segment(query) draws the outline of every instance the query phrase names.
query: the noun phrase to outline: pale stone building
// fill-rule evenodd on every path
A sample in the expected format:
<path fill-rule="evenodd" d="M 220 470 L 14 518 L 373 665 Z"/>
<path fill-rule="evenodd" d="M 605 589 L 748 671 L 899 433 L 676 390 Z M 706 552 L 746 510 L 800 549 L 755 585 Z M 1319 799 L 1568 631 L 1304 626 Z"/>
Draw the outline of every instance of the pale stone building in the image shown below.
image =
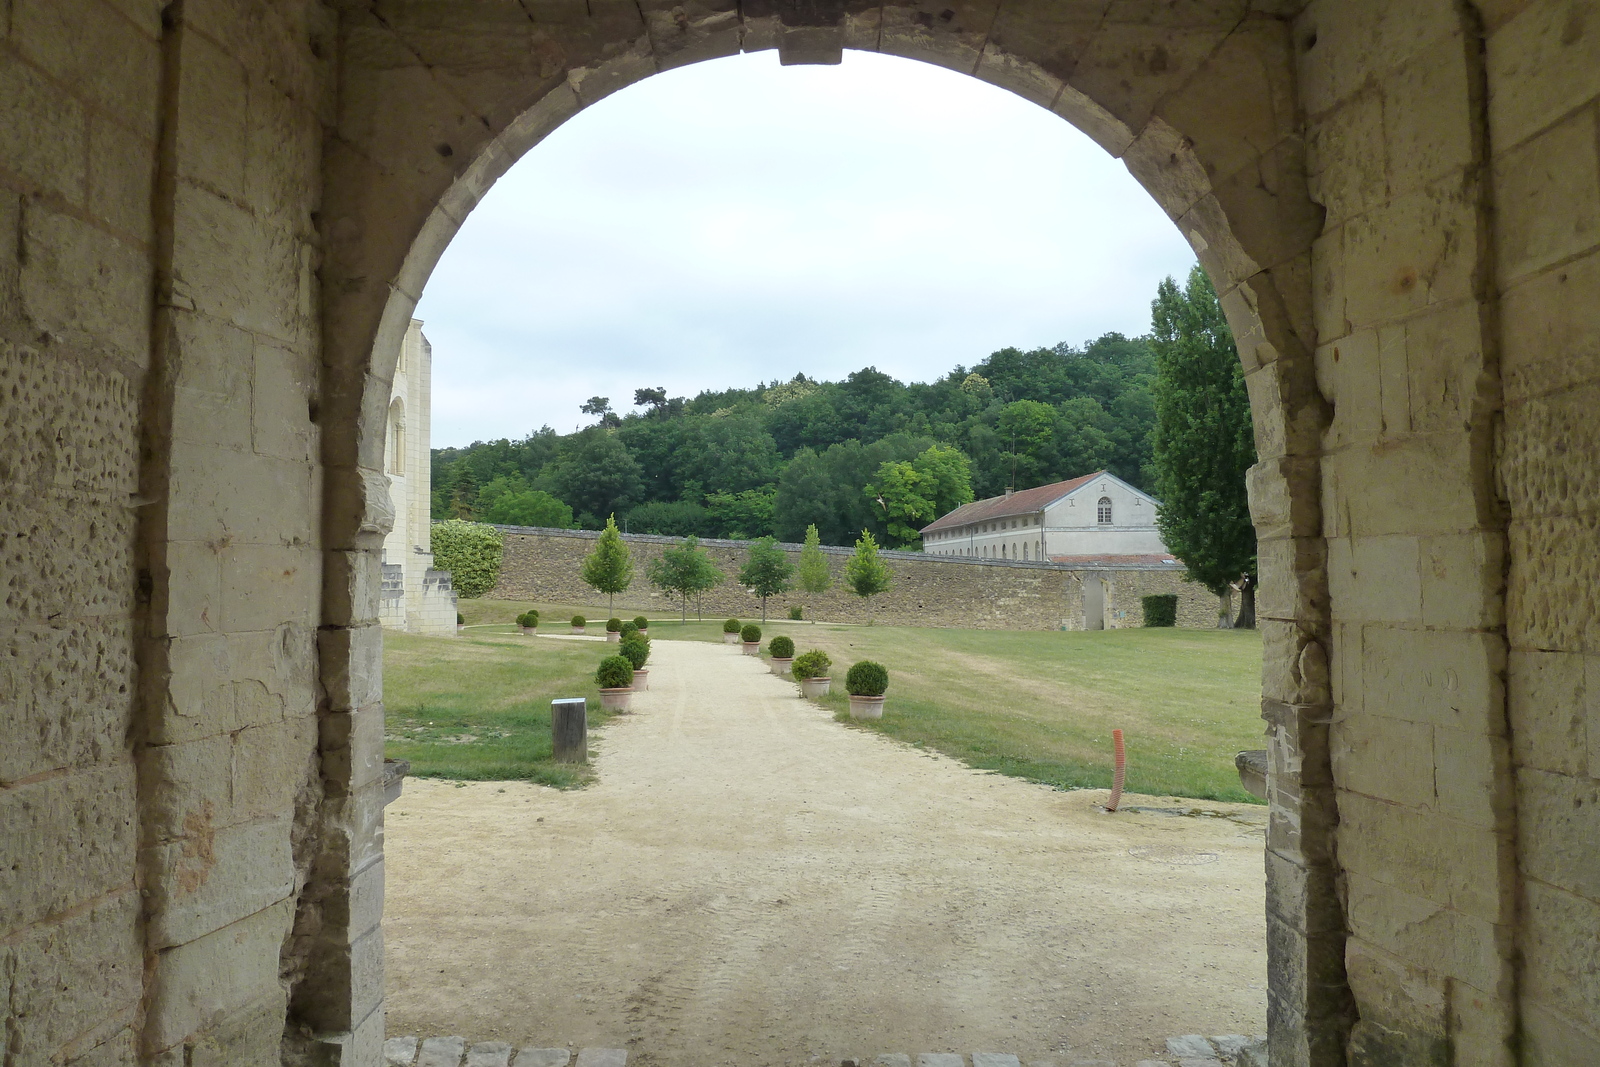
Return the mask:
<path fill-rule="evenodd" d="M 1156 524 L 1159 501 L 1108 472 L 1102 471 L 1072 479 L 976 501 L 947 513 L 922 530 L 924 552 L 934 555 L 1019 561 L 1051 561 L 1061 563 L 1087 563 L 1099 560 L 1151 563 L 1173 563 L 1173 558 L 1162 542 Z"/>
<path fill-rule="evenodd" d="M 434 568 L 431 547 L 431 485 L 430 440 L 432 347 L 421 330 L 422 322 L 412 318 L 401 344 L 393 379 L 386 423 L 385 466 L 395 517 L 393 527 L 385 537 L 382 551 L 379 619 L 385 627 L 421 634 L 455 635 L 457 603 L 449 572 Z"/>

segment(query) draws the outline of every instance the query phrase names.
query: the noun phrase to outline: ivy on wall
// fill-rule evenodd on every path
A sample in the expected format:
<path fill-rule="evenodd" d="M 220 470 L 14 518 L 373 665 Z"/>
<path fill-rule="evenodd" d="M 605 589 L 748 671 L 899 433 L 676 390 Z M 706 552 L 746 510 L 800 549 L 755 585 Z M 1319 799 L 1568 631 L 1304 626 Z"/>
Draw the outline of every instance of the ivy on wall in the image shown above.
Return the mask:
<path fill-rule="evenodd" d="M 493 588 L 498 580 L 503 554 L 502 534 L 492 526 L 460 520 L 449 520 L 433 523 L 431 533 L 431 541 L 436 567 L 451 572 L 453 589 L 463 598 L 476 598 Z"/>

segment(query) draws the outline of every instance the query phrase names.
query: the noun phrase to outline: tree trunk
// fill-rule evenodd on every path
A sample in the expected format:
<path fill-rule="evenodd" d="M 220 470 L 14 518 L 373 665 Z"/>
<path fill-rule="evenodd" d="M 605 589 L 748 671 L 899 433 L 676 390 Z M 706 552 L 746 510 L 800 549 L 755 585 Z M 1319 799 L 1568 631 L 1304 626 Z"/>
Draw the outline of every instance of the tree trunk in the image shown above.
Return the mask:
<path fill-rule="evenodd" d="M 686 594 L 682 597 L 681 606 L 681 623 L 686 625 L 687 601 L 687 596 Z"/>
<path fill-rule="evenodd" d="M 764 595 L 761 599 L 762 601 L 762 622 L 764 625 L 767 621 L 767 599 Z"/>
<path fill-rule="evenodd" d="M 1219 602 L 1217 628 L 1228 629 L 1233 627 L 1231 603 L 1231 588 L 1225 588 L 1223 592 L 1218 594 Z"/>
<path fill-rule="evenodd" d="M 1234 628 L 1256 629 L 1255 601 L 1256 597 L 1255 588 L 1256 582 L 1252 579 L 1247 577 L 1242 580 L 1240 588 L 1241 597 L 1239 613 L 1233 624 Z"/>

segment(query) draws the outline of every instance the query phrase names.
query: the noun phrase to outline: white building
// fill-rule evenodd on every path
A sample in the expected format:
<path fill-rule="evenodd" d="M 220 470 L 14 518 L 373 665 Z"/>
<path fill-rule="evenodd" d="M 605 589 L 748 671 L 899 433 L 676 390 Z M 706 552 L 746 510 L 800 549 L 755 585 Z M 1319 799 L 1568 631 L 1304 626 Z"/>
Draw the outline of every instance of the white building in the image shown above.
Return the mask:
<path fill-rule="evenodd" d="M 421 331 L 422 321 L 412 319 L 404 337 L 392 384 L 385 449 L 385 463 L 395 515 L 394 527 L 386 537 L 383 549 L 380 620 L 384 626 L 409 632 L 440 635 L 456 633 L 457 602 L 448 571 L 434 569 L 431 548 L 431 468 L 430 464 L 431 346 Z"/>
<path fill-rule="evenodd" d="M 1155 527 L 1159 501 L 1103 470 L 1087 476 L 976 501 L 945 514 L 920 532 L 926 554 L 1021 561 L 1050 561 L 1076 564 L 1173 562 Z"/>

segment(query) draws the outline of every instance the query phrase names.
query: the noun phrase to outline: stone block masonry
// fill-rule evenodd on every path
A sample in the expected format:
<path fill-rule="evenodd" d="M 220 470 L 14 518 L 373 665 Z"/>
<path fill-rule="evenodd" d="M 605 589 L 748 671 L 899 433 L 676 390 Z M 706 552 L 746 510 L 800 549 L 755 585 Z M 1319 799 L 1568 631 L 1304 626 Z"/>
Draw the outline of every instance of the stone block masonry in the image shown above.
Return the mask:
<path fill-rule="evenodd" d="M 1217 600 L 1205 588 L 1184 579 L 1182 566 L 1121 564 L 1087 570 L 1057 564 L 928 556 L 917 552 L 885 551 L 880 554 L 895 576 L 890 590 L 872 599 L 870 617 L 884 624 L 1029 630 L 1085 629 L 1085 584 L 1098 580 L 1104 590 L 1104 628 L 1142 627 L 1142 596 L 1163 593 L 1178 595 L 1178 626 L 1215 627 Z M 488 598 L 586 603 L 596 595 L 580 578 L 580 566 L 599 535 L 596 531 L 500 526 L 505 546 L 499 581 Z M 824 546 L 834 585 L 822 595 L 797 590 L 768 599 L 768 619 L 785 619 L 791 605 L 801 606 L 808 620 L 863 623 L 869 618 L 869 606 L 844 585 L 844 568 L 852 549 Z M 699 542 L 728 580 L 706 594 L 700 607 L 706 617 L 760 617 L 761 600 L 736 582 L 751 542 L 712 539 Z M 662 613 L 678 611 L 679 602 L 648 584 L 648 563 L 681 539 L 656 535 L 623 535 L 635 563 L 635 579 L 622 602 Z M 797 566 L 801 545 L 788 543 L 781 546 Z"/>

